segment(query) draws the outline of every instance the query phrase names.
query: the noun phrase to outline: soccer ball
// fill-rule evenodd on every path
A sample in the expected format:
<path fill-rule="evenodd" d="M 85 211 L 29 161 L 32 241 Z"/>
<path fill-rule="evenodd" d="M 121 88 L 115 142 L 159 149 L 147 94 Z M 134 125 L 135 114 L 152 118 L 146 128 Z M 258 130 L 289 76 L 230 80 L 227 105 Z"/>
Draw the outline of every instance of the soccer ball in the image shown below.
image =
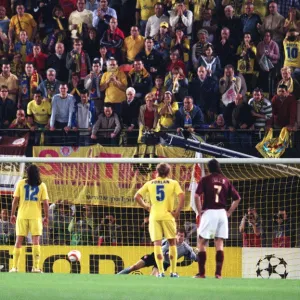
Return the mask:
<path fill-rule="evenodd" d="M 77 250 L 71 250 L 68 254 L 68 258 L 70 262 L 76 262 L 80 261 L 81 257 L 81 252 Z"/>
<path fill-rule="evenodd" d="M 286 261 L 282 258 L 279 258 L 274 255 L 276 254 L 271 254 L 269 255 L 265 255 L 265 257 L 257 262 L 257 269 L 256 271 L 257 277 L 265 278 L 270 279 L 268 278 L 273 279 L 277 278 L 282 279 L 286 279 L 288 275 L 287 269 L 287 265 Z"/>

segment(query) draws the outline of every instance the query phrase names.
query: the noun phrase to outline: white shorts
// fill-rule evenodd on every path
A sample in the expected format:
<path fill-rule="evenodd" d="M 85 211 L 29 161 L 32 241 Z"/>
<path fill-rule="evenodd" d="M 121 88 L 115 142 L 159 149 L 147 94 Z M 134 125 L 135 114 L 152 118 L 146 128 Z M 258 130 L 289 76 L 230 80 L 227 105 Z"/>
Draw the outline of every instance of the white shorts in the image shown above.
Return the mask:
<path fill-rule="evenodd" d="M 212 239 L 217 238 L 228 239 L 228 218 L 225 209 L 210 209 L 212 210 L 208 210 L 203 213 L 201 218 L 200 225 L 197 231 L 198 236 L 203 238 L 206 239 Z"/>

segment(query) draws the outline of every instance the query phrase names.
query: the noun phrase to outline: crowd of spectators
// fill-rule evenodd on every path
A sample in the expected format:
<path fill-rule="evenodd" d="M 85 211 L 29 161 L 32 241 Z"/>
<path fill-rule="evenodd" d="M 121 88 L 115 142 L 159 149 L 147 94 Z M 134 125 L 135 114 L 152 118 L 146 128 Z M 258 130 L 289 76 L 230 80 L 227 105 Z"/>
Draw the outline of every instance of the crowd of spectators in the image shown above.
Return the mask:
<path fill-rule="evenodd" d="M 48 133 L 45 142 L 51 145 L 70 141 L 84 145 L 98 142 L 104 144 L 116 145 L 120 143 L 133 145 L 142 141 L 143 132 L 186 129 L 191 133 L 201 134 L 201 130 L 213 129 L 227 131 L 221 134 L 227 146 L 235 150 L 246 152 L 263 136 L 253 132 L 273 127 L 277 130 L 287 126 L 291 132 L 297 129 L 297 101 L 300 96 L 300 39 L 299 0 L 278 1 L 184 0 L 157 2 L 146 0 L 110 1 L 104 0 L 38 0 L 34 1 L 1 1 L 0 12 L 0 55 L 1 59 L 0 90 L 0 128 L 31 129 L 35 145 L 41 142 L 39 131 L 46 129 Z M 120 138 L 123 128 L 127 133 Z"/>

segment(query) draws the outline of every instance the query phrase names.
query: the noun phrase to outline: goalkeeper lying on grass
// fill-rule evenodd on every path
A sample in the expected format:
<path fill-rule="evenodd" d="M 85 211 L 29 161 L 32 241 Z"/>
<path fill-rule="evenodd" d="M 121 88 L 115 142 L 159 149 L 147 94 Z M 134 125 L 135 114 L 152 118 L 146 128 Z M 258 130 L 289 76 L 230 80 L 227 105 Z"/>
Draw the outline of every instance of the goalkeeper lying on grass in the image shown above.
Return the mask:
<path fill-rule="evenodd" d="M 191 247 L 184 241 L 185 233 L 184 229 L 178 228 L 177 230 L 176 239 L 177 253 L 178 259 L 183 256 L 192 260 L 195 261 L 197 260 L 197 253 L 193 252 L 196 251 Z M 122 270 L 117 274 L 127 274 L 145 267 L 153 266 L 151 275 L 157 276 L 158 270 L 155 260 L 154 252 L 144 256 L 137 262 L 133 265 Z M 164 264 L 163 262 L 165 272 L 170 265 L 169 258 L 169 244 L 167 240 L 162 241 L 162 248 L 164 259 Z"/>

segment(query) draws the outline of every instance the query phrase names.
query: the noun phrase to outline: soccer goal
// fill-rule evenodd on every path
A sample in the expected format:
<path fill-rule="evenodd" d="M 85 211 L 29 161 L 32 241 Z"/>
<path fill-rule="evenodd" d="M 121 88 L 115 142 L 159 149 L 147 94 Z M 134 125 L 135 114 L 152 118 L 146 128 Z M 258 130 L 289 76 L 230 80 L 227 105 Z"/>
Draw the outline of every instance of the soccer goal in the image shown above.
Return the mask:
<path fill-rule="evenodd" d="M 185 205 L 177 221 L 178 228 L 183 228 L 185 232 L 185 240 L 196 253 L 197 229 L 194 201 L 194 193 L 199 179 L 207 174 L 207 163 L 210 158 L 120 158 L 116 157 L 96 158 L 42 158 L 0 157 L 1 200 L 0 243 L 0 272 L 8 272 L 12 264 L 12 255 L 15 238 L 15 228 L 9 221 L 14 188 L 18 180 L 25 176 L 27 165 L 33 163 L 39 166 L 42 180 L 47 186 L 50 200 L 49 223 L 44 229 L 40 240 L 41 246 L 41 267 L 44 272 L 98 274 L 115 274 L 153 252 L 153 247 L 148 233 L 149 215 L 134 200 L 135 193 L 145 182 L 156 177 L 156 165 L 161 162 L 169 163 L 171 167 L 171 178 L 178 180 L 185 193 Z M 300 196 L 299 192 L 300 174 L 300 159 L 219 159 L 223 174 L 231 180 L 241 196 L 242 201 L 229 220 L 229 239 L 225 241 L 225 257 L 223 271 L 223 277 L 300 279 Z M 32 238 L 30 232 L 25 240 L 21 253 L 19 272 L 31 271 L 32 266 Z M 197 263 L 187 255 L 180 258 L 178 264 L 178 273 L 182 276 L 191 276 L 197 273 Z M 215 253 L 213 241 L 208 244 L 207 276 L 214 276 L 215 264 Z M 82 258 L 78 261 L 68 259 L 68 253 L 72 250 L 79 250 Z M 149 275 L 152 271 L 152 265 L 133 272 L 140 275 Z"/>

